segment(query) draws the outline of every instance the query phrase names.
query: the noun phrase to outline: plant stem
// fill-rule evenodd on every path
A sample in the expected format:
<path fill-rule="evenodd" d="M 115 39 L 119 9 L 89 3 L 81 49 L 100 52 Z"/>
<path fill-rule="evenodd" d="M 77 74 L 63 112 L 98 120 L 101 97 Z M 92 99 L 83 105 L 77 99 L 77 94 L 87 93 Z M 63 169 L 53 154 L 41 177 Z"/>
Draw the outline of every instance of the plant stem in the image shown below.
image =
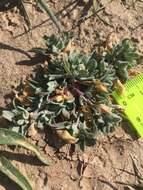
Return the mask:
<path fill-rule="evenodd" d="M 44 0 L 37 0 L 40 5 L 46 12 L 54 23 L 58 29 L 60 33 L 61 32 L 62 33 L 63 32 L 62 27 L 60 23 L 57 19 L 54 13 L 53 12 L 45 2 Z"/>

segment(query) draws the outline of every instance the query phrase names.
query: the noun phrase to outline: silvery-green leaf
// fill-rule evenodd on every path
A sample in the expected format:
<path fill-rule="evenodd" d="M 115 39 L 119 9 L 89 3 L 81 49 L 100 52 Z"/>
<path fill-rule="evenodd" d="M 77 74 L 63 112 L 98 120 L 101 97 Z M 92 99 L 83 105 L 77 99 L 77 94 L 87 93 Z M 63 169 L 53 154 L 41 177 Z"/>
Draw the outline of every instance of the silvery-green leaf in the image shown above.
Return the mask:
<path fill-rule="evenodd" d="M 49 93 L 50 91 L 50 93 L 54 91 L 58 85 L 58 83 L 54 80 L 55 81 L 51 81 L 47 83 L 48 88 L 47 89 Z"/>
<path fill-rule="evenodd" d="M 23 119 L 21 119 L 17 121 L 18 126 L 19 125 L 23 125 L 25 122 L 25 120 Z"/>
<path fill-rule="evenodd" d="M 2 110 L 2 116 L 9 121 L 13 121 L 12 120 L 14 116 L 14 113 L 11 111 L 4 110 L 3 112 Z"/>
<path fill-rule="evenodd" d="M 11 130 L 17 133 L 20 131 L 19 126 L 13 126 L 13 125 L 9 127 L 12 127 L 8 130 Z"/>

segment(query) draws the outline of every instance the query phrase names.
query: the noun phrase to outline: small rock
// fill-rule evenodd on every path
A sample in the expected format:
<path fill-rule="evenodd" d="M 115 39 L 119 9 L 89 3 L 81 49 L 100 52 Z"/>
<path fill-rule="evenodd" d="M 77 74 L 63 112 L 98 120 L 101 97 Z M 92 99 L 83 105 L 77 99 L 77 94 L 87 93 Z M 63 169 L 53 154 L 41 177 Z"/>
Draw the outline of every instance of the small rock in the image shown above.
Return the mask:
<path fill-rule="evenodd" d="M 66 10 L 63 10 L 62 14 L 64 17 L 67 13 Z"/>
<path fill-rule="evenodd" d="M 73 18 L 72 16 L 73 20 L 75 20 L 79 17 L 78 16 L 79 11 L 76 9 L 74 9 L 73 12 Z"/>

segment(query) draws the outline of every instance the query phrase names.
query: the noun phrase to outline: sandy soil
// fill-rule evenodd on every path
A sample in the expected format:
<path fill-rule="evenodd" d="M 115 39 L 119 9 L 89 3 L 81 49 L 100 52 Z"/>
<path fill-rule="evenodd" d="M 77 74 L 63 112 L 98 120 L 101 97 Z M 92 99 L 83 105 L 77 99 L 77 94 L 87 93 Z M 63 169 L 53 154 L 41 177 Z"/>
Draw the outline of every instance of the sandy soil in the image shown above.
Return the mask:
<path fill-rule="evenodd" d="M 132 158 L 134 159 L 141 173 L 143 174 L 142 168 L 143 158 L 143 141 L 134 137 L 130 127 L 118 127 L 114 133 L 99 138 L 99 142 L 93 147 L 88 147 L 84 153 L 76 153 L 72 156 L 70 156 L 68 145 L 58 150 L 58 148 L 53 148 L 44 142 L 44 135 L 33 140 L 34 143 L 38 144 L 40 148 L 53 162 L 52 166 L 46 167 L 41 165 L 31 153 L 22 149 L 19 150 L 15 149 L 14 151 L 9 148 L 1 147 L 1 151 L 17 166 L 24 175 L 28 177 L 33 186 L 33 190 L 107 190 L 121 190 L 125 188 L 115 182 L 119 181 L 135 183 L 137 178 L 133 175 L 130 175 L 126 172 L 120 170 L 125 170 L 134 173 Z M 96 47 L 107 39 L 108 35 L 114 32 L 118 37 L 120 39 L 127 37 L 133 38 L 138 44 L 139 48 L 143 53 L 143 3 L 137 1 L 134 6 L 123 5 L 120 0 L 115 0 L 108 4 L 107 5 L 107 0 L 100 1 L 106 7 L 97 14 L 82 22 L 77 22 L 82 16 L 86 15 L 89 8 L 88 6 L 84 7 L 81 1 L 57 0 L 50 0 L 52 1 L 47 1 L 52 9 L 57 13 L 65 30 L 73 31 L 78 45 L 88 51 Z M 57 33 L 57 30 L 51 21 L 48 19 L 46 14 L 38 10 L 35 6 L 34 1 L 27 1 L 33 3 L 25 3 L 33 28 L 32 32 L 25 34 L 26 25 L 23 18 L 19 13 L 17 7 L 6 12 L 0 12 L 0 106 L 4 106 L 4 96 L 10 92 L 12 86 L 16 86 L 22 78 L 24 78 L 31 73 L 34 68 L 35 60 L 29 61 L 32 54 L 27 52 L 33 47 L 43 46 L 42 36 L 45 34 Z M 17 190 L 18 188 L 15 184 L 9 181 L 2 173 L 0 176 L 0 190 Z"/>

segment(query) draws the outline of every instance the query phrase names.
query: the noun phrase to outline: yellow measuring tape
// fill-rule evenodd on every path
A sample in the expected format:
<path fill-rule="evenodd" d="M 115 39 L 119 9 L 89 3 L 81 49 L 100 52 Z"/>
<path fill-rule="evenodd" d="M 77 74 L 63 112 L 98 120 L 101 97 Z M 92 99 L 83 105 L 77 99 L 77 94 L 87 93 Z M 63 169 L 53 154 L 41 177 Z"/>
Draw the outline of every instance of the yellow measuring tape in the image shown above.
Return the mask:
<path fill-rule="evenodd" d="M 124 111 L 127 117 L 132 124 L 133 126 L 136 130 L 138 134 L 142 137 L 143 137 L 143 74 L 141 74 L 136 77 L 128 81 L 125 85 L 125 91 L 122 95 L 117 91 L 116 90 L 113 94 L 113 96 L 119 105 L 121 105 L 124 109 Z"/>

